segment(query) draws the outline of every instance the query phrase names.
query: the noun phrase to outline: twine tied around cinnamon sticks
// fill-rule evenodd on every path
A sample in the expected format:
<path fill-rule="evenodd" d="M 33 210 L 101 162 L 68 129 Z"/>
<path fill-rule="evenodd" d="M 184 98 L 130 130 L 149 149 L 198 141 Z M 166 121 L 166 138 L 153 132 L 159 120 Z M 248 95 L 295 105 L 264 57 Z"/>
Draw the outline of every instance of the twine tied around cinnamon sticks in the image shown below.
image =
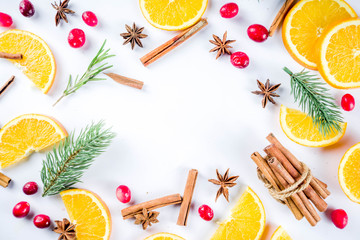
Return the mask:
<path fill-rule="evenodd" d="M 260 169 L 258 167 L 257 170 L 258 177 L 264 184 L 264 185 L 268 190 L 270 194 L 274 199 L 283 204 L 286 204 L 285 200 L 293 195 L 303 191 L 309 186 L 313 176 L 312 177 L 311 170 L 303 163 L 301 163 L 303 167 L 303 172 L 300 178 L 293 184 L 283 190 L 276 190 L 274 187 L 266 178 L 262 173 Z M 276 158 L 271 158 L 267 160 L 270 161 L 276 160 Z"/>
<path fill-rule="evenodd" d="M 326 199 L 330 194 L 327 188 L 327 185 L 312 175 L 310 170 L 305 164 L 300 161 L 287 149 L 281 144 L 273 134 L 268 134 L 267 139 L 271 144 L 263 149 L 267 157 L 262 157 L 258 152 L 254 152 L 250 157 L 254 161 L 258 168 L 257 172 L 260 179 L 264 182 L 266 187 L 270 190 L 270 194 L 276 199 L 283 202 L 291 211 L 297 220 L 301 220 L 304 216 L 311 226 L 315 226 L 321 219 L 316 209 L 321 212 L 324 212 L 328 206 L 324 199 Z"/>

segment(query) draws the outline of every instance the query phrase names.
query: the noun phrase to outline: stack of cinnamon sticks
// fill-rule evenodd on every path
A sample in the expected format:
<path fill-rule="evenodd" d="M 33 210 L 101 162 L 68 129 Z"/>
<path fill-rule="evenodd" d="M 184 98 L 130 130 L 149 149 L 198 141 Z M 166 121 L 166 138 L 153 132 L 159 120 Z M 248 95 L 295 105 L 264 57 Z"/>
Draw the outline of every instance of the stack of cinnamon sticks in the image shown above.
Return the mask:
<path fill-rule="evenodd" d="M 273 197 L 282 200 L 292 212 L 296 219 L 301 220 L 304 216 L 311 225 L 314 226 L 320 221 L 320 217 L 316 209 L 321 212 L 324 212 L 328 206 L 324 199 L 326 199 L 330 194 L 327 188 L 327 185 L 311 175 L 311 171 L 301 162 L 287 149 L 279 142 L 273 134 L 269 134 L 267 139 L 271 144 L 264 149 L 267 156 L 263 157 L 257 152 L 253 153 L 251 157 L 258 167 L 258 171 L 260 174 L 260 178 L 263 177 Z"/>

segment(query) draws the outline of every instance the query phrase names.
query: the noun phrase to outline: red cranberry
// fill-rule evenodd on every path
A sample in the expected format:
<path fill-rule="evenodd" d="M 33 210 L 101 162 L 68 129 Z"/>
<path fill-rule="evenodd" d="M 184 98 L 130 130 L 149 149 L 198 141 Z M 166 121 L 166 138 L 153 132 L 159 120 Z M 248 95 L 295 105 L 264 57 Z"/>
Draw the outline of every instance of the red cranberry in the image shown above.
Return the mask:
<path fill-rule="evenodd" d="M 352 111 L 354 109 L 355 105 L 355 101 L 354 97 L 350 94 L 346 94 L 342 97 L 341 104 L 342 108 L 346 111 Z"/>
<path fill-rule="evenodd" d="M 242 52 L 236 52 L 232 54 L 230 60 L 231 58 L 231 62 L 233 65 L 234 66 L 238 68 L 246 68 L 249 64 L 249 58 L 246 53 Z"/>
<path fill-rule="evenodd" d="M 223 18 L 231 18 L 235 17 L 238 13 L 239 9 L 237 4 L 235 3 L 228 3 L 224 5 L 223 5 L 220 10 L 220 13 Z"/>
<path fill-rule="evenodd" d="M 268 30 L 263 26 L 259 24 L 254 24 L 250 26 L 249 26 L 247 30 L 247 31 L 249 38 L 256 42 L 263 42 L 268 39 L 269 34 Z"/>
<path fill-rule="evenodd" d="M 85 34 L 83 30 L 75 28 L 71 30 L 68 36 L 68 41 L 71 47 L 75 48 L 79 48 L 83 46 L 86 40 Z"/>
<path fill-rule="evenodd" d="M 131 199 L 131 193 L 130 189 L 126 186 L 124 185 L 120 185 L 116 190 L 116 195 L 118 200 L 123 203 L 128 203 Z"/>
<path fill-rule="evenodd" d="M 83 21 L 89 26 L 94 27 L 98 24 L 98 20 L 96 16 L 93 12 L 89 11 L 87 11 L 83 13 L 82 16 Z"/>
<path fill-rule="evenodd" d="M 38 228 L 46 228 L 50 226 L 50 218 L 46 215 L 41 214 L 36 216 L 35 216 L 33 221 L 34 225 Z"/>
<path fill-rule="evenodd" d="M 23 187 L 23 192 L 27 195 L 31 195 L 35 194 L 38 190 L 38 186 L 36 182 L 30 182 L 26 183 Z"/>
<path fill-rule="evenodd" d="M 0 12 L 0 27 L 9 27 L 13 24 L 13 20 L 12 20 L 11 16 L 5 13 Z"/>
<path fill-rule="evenodd" d="M 35 11 L 33 4 L 28 0 L 22 0 L 19 5 L 19 9 L 22 15 L 26 17 L 32 17 L 34 15 Z"/>
<path fill-rule="evenodd" d="M 338 209 L 336 210 L 335 210 L 331 213 L 331 217 L 332 221 L 336 227 L 340 228 L 341 229 L 345 228 L 348 222 L 348 216 L 346 212 L 342 209 Z"/>
<path fill-rule="evenodd" d="M 22 218 L 27 216 L 30 210 L 30 204 L 24 201 L 18 203 L 14 206 L 13 211 L 13 215 L 18 218 Z"/>
<path fill-rule="evenodd" d="M 198 212 L 201 218 L 207 221 L 209 221 L 213 219 L 214 214 L 212 209 L 207 205 L 203 205 L 199 207 Z"/>

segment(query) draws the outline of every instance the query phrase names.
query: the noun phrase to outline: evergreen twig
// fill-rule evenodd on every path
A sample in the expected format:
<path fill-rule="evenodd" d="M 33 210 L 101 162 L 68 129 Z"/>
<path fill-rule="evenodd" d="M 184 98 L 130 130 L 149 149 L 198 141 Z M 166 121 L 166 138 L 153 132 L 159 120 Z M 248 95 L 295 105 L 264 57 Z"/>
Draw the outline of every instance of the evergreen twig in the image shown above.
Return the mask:
<path fill-rule="evenodd" d="M 112 65 L 108 65 L 108 63 L 104 63 L 98 67 L 94 68 L 95 66 L 96 65 L 101 63 L 105 60 L 111 57 L 115 56 L 116 55 L 111 55 L 108 53 L 111 49 L 104 50 L 104 45 L 105 47 L 106 40 L 105 40 L 95 57 L 92 60 L 84 74 L 79 78 L 79 76 L 76 77 L 75 81 L 72 80 L 72 76 L 70 74 L 69 79 L 67 86 L 62 95 L 53 105 L 54 106 L 62 99 L 67 96 L 73 93 L 74 93 L 81 87 L 87 83 L 91 81 L 97 81 L 106 80 L 106 78 L 98 78 L 97 75 L 108 69 L 112 67 Z"/>
<path fill-rule="evenodd" d="M 324 87 L 325 83 L 321 82 L 319 78 L 314 75 L 312 75 L 308 72 L 302 71 L 298 73 L 294 73 L 290 71 L 286 66 L 282 69 L 291 76 L 291 92 L 293 95 L 295 100 L 299 105 L 302 109 L 302 111 L 307 113 L 312 119 L 314 124 L 319 130 L 322 135 L 326 136 L 332 132 L 336 131 L 341 132 L 342 130 L 340 124 L 344 121 L 338 106 L 334 104 L 334 99 L 329 93 L 329 89 Z"/>
<path fill-rule="evenodd" d="M 99 122 L 99 123 L 88 126 L 80 132 L 79 136 L 75 140 L 74 133 L 71 134 L 61 142 L 58 147 L 54 147 L 52 152 L 48 153 L 44 162 L 43 160 L 43 166 L 41 172 L 41 179 L 44 185 L 43 194 L 42 196 L 48 196 L 57 194 L 62 191 L 68 189 L 76 183 L 81 182 L 80 180 L 85 170 L 89 168 L 95 157 L 99 156 L 111 142 L 115 135 L 110 129 L 104 129 L 104 122 Z"/>

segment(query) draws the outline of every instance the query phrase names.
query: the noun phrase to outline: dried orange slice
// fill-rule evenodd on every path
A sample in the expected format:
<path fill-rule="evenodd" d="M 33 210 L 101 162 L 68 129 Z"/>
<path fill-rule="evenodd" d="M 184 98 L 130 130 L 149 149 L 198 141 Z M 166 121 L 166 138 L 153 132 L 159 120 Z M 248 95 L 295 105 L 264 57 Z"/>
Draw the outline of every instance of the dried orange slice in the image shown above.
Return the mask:
<path fill-rule="evenodd" d="M 360 204 L 360 180 L 359 176 L 360 162 L 360 142 L 350 148 L 344 155 L 340 163 L 338 173 L 338 177 L 341 188 L 350 200 Z"/>
<path fill-rule="evenodd" d="M 19 60 L 9 60 L 15 65 L 20 68 L 23 73 L 44 93 L 47 93 L 53 84 L 56 72 L 56 66 L 54 57 L 48 45 L 41 38 L 34 34 L 23 30 L 11 29 L 0 34 L 0 51 L 8 53 L 20 53 L 23 55 L 23 59 Z"/>
<path fill-rule="evenodd" d="M 346 20 L 334 26 L 324 33 L 319 42 L 319 62 L 319 72 L 328 83 L 334 87 L 343 89 L 360 87 L 360 19 L 351 19 L 350 20 Z"/>
<path fill-rule="evenodd" d="M 35 114 L 25 114 L 14 119 L 5 125 L 0 131 L 0 169 L 7 167 L 28 157 L 33 151 L 37 152 L 53 145 L 68 136 L 66 130 L 57 122 L 51 118 L 43 115 Z"/>
<path fill-rule="evenodd" d="M 242 195 L 235 206 L 231 211 L 231 215 L 222 223 L 220 225 L 215 233 L 211 238 L 211 240 L 253 240 L 259 240 L 264 230 L 266 217 L 264 207 L 260 199 L 249 186 Z"/>
<path fill-rule="evenodd" d="M 270 240 L 292 240 L 292 239 L 285 230 L 282 226 L 279 226 L 273 234 Z"/>
<path fill-rule="evenodd" d="M 185 240 L 185 239 L 181 237 L 174 234 L 163 232 L 155 234 L 154 234 L 144 239 L 145 240 Z"/>
<path fill-rule="evenodd" d="M 280 124 L 282 129 L 289 139 L 301 145 L 311 147 L 323 147 L 328 146 L 334 144 L 340 140 L 344 136 L 346 129 L 347 123 L 340 123 L 341 129 L 342 127 L 342 132 L 332 132 L 325 137 L 319 132 L 318 128 L 313 125 L 313 120 L 307 114 L 295 109 L 288 108 L 282 105 L 280 109 Z"/>
<path fill-rule="evenodd" d="M 147 21 L 155 27 L 165 30 L 175 31 L 185 29 L 193 25 L 200 20 L 206 9 L 208 2 L 208 0 L 146 0 L 140 0 L 140 7 L 143 14 Z"/>
<path fill-rule="evenodd" d="M 108 208 L 106 204 L 101 200 L 99 196 L 87 190 L 81 189 L 70 189 L 60 193 L 61 196 L 69 216 L 71 222 L 76 225 L 76 236 L 78 240 L 107 240 L 110 238 L 111 230 L 111 216 Z"/>
<path fill-rule="evenodd" d="M 303 66 L 312 69 L 317 69 L 317 62 L 316 49 L 317 41 L 328 26 L 336 22 L 354 17 L 358 17 L 355 12 L 344 0 L 301 0 L 291 9 L 284 20 L 282 33 L 284 45 L 292 57 Z"/>

